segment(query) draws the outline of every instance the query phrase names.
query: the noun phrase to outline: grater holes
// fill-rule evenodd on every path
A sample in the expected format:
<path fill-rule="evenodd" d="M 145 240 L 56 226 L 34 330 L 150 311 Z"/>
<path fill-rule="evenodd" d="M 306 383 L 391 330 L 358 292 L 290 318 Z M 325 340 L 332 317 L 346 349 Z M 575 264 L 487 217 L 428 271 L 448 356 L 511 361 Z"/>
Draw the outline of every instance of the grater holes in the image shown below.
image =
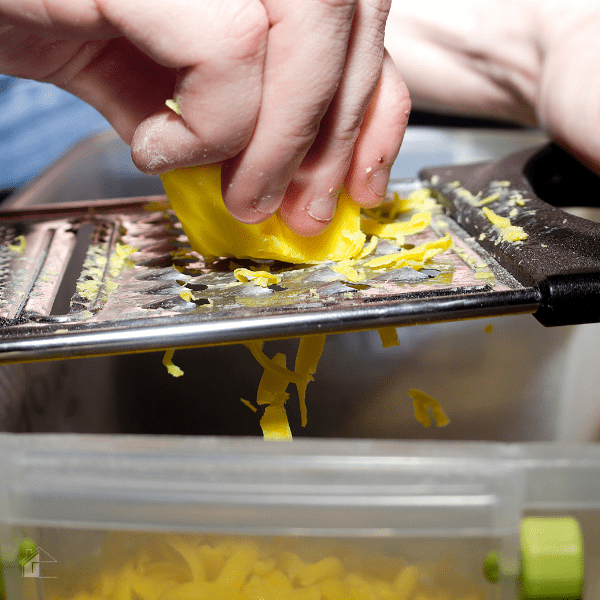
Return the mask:
<path fill-rule="evenodd" d="M 203 291 L 208 289 L 208 285 L 198 282 L 191 282 L 180 280 L 175 281 L 180 285 L 191 291 L 196 292 Z"/>
<path fill-rule="evenodd" d="M 104 221 L 95 222 L 93 234 L 91 238 L 91 245 L 103 245 L 109 243 L 113 227 L 112 223 Z"/>
<path fill-rule="evenodd" d="M 195 302 L 193 301 L 189 302 L 177 295 L 145 304 L 141 306 L 142 309 L 151 310 L 186 310 L 194 307 Z M 206 299 L 202 299 L 198 301 L 202 304 L 207 304 L 210 302 Z"/>
<path fill-rule="evenodd" d="M 15 239 L 20 234 L 16 227 L 0 226 L 0 298 L 3 298 L 3 289 L 6 284 L 10 282 L 11 276 L 12 251 L 8 247 Z"/>

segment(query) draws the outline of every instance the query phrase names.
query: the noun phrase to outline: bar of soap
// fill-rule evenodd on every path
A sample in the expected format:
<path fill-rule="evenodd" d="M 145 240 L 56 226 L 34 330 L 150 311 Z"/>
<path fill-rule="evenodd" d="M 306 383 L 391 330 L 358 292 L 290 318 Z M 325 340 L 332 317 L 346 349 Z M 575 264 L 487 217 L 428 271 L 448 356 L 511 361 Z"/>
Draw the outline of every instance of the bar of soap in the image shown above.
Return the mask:
<path fill-rule="evenodd" d="M 335 216 L 325 233 L 311 237 L 306 237 L 293 233 L 276 213 L 263 223 L 252 225 L 240 223 L 229 214 L 223 202 L 221 191 L 221 169 L 219 164 L 194 167 L 177 168 L 160 176 L 170 203 L 178 217 L 193 248 L 210 261 L 221 256 L 242 259 L 274 259 L 296 264 L 307 263 L 317 263 L 329 260 L 338 261 L 359 256 L 367 236 L 361 231 L 360 208 L 344 190 L 341 194 Z"/>

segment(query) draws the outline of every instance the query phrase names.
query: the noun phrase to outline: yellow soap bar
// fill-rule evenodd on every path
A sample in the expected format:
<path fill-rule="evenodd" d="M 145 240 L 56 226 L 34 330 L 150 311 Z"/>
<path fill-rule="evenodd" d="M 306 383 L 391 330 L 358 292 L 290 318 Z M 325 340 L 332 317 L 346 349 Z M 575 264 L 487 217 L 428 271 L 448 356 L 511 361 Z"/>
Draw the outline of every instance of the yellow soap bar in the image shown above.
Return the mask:
<path fill-rule="evenodd" d="M 231 257 L 241 259 L 271 259 L 294 263 L 316 263 L 328 260 L 339 261 L 357 256 L 361 251 L 366 238 L 360 227 L 360 208 L 344 190 L 340 195 L 337 211 L 327 230 L 320 235 L 307 237 L 296 234 L 288 228 L 277 213 L 263 223 L 252 225 L 240 223 L 230 215 L 223 202 L 221 191 L 221 167 L 217 164 L 194 167 L 178 168 L 161 175 L 162 182 L 171 205 L 178 217 L 193 248 L 209 260 L 221 257 Z"/>

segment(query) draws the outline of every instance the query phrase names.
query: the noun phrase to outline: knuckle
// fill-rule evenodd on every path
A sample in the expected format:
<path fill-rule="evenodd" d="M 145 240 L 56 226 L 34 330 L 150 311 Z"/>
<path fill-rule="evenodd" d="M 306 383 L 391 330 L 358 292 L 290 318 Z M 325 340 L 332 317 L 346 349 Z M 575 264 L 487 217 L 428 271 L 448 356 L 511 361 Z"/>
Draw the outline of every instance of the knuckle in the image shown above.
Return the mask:
<path fill-rule="evenodd" d="M 380 14 L 386 17 L 390 10 L 392 4 L 392 0 L 365 0 L 371 9 Z"/>
<path fill-rule="evenodd" d="M 340 120 L 334 132 L 335 140 L 344 144 L 352 144 L 357 140 L 364 117 L 363 112 L 353 111 L 345 114 L 343 119 Z"/>
<path fill-rule="evenodd" d="M 241 59 L 252 57 L 263 52 L 266 42 L 269 29 L 269 18 L 261 2 L 251 1 L 236 9 L 230 9 L 231 12 L 223 22 L 224 31 L 222 36 L 223 44 L 222 50 L 229 56 Z"/>
<path fill-rule="evenodd" d="M 320 4 L 334 8 L 349 8 L 347 7 L 353 8 L 358 4 L 358 0 L 319 0 Z"/>
<path fill-rule="evenodd" d="M 211 148 L 211 152 L 221 157 L 221 160 L 232 158 L 242 152 L 248 145 L 252 137 L 253 127 L 239 124 L 239 126 L 230 128 L 224 124 L 222 120 L 218 120 L 221 126 L 208 127 L 199 133 L 198 138 L 206 141 L 206 145 Z"/>
<path fill-rule="evenodd" d="M 317 4 L 324 8 L 329 10 L 349 12 L 347 11 L 354 11 L 357 5 L 359 0 L 317 0 Z"/>

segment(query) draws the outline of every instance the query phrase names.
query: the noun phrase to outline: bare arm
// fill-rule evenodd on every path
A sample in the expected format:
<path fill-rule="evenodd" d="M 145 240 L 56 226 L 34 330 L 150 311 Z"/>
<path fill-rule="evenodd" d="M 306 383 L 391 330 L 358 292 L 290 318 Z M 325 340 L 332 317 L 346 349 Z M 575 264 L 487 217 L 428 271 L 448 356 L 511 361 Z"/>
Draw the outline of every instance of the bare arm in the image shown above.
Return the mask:
<path fill-rule="evenodd" d="M 576 0 L 569 2 L 550 0 L 421 0 L 417 3 L 396 1 L 387 23 L 386 46 L 403 74 L 415 106 L 433 111 L 510 120 L 529 125 L 540 125 L 554 138 L 591 167 L 600 172 L 600 78 L 597 74 L 600 57 L 600 7 L 595 0 Z"/>

